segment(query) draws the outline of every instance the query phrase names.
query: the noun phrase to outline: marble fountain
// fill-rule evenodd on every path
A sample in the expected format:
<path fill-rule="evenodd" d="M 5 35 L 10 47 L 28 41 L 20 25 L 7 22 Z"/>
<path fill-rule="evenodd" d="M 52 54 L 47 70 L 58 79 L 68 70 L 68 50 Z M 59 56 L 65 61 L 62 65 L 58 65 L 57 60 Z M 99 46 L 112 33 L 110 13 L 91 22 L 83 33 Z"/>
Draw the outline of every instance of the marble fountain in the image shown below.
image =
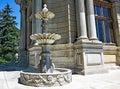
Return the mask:
<path fill-rule="evenodd" d="M 42 50 L 41 54 L 41 58 L 40 62 L 38 66 L 38 71 L 37 73 L 32 71 L 30 72 L 21 71 L 19 81 L 20 83 L 25 85 L 32 86 L 41 87 L 48 86 L 46 87 L 57 86 L 62 86 L 62 85 L 70 83 L 72 80 L 72 71 L 70 69 L 62 68 L 55 68 L 55 67 L 52 62 L 52 58 L 51 60 L 50 55 L 49 45 L 53 44 L 55 41 L 61 39 L 61 36 L 59 34 L 53 33 L 47 33 L 48 27 L 47 29 L 48 24 L 48 20 L 49 20 L 55 17 L 55 14 L 49 11 L 48 12 L 47 6 L 48 5 L 44 4 L 44 7 L 41 12 L 37 12 L 35 15 L 35 16 L 37 19 L 41 19 L 42 21 L 42 33 L 34 34 L 31 35 L 30 38 L 35 41 L 41 46 Z"/>

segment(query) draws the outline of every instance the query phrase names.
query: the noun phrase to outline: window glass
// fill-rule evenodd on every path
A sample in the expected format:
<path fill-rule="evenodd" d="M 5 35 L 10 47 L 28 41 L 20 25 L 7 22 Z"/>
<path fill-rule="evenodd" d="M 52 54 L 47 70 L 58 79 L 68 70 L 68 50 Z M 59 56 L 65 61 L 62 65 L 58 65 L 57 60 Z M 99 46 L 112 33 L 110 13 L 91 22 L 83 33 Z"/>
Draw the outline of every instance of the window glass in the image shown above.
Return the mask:
<path fill-rule="evenodd" d="M 98 20 L 95 20 L 96 24 L 96 27 L 97 37 L 99 37 L 99 29 L 98 24 Z"/>
<path fill-rule="evenodd" d="M 102 9 L 102 16 L 104 17 L 108 17 L 108 11 L 106 7 L 101 7 Z"/>
<path fill-rule="evenodd" d="M 109 41 L 115 43 L 114 34 L 113 27 L 113 23 L 111 22 L 109 22 L 109 31 L 111 36 L 110 40 L 112 41 Z"/>
<path fill-rule="evenodd" d="M 111 15 L 111 11 L 109 7 L 108 10 L 108 17 L 111 18 L 112 18 Z"/>
<path fill-rule="evenodd" d="M 109 43 L 110 43 L 110 36 L 109 25 L 107 21 L 104 21 L 105 31 L 106 35 L 105 33 L 106 37 L 106 42 Z"/>
<path fill-rule="evenodd" d="M 95 8 L 95 15 L 100 16 L 101 15 L 100 12 L 100 5 L 97 5 L 96 3 Z"/>
<path fill-rule="evenodd" d="M 104 36 L 102 24 L 102 20 L 97 20 L 97 35 L 100 41 L 104 42 Z"/>

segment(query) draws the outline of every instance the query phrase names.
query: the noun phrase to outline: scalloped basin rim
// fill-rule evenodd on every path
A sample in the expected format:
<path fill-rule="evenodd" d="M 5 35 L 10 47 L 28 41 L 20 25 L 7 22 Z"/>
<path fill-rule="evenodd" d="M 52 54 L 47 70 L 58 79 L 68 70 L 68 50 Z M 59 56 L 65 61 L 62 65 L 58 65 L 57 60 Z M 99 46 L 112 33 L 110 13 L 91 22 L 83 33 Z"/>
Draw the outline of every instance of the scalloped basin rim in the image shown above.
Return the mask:
<path fill-rule="evenodd" d="M 46 87 L 57 86 L 61 86 L 69 83 L 72 82 L 72 71 L 70 69 L 60 68 L 58 68 L 54 69 L 61 72 L 53 73 L 36 73 L 22 72 L 20 74 L 19 82 L 22 84 L 30 86 L 41 87 Z"/>
<path fill-rule="evenodd" d="M 57 68 L 53 69 L 59 71 L 60 72 L 47 73 L 38 73 L 26 72 L 21 71 L 20 73 L 28 74 L 37 75 L 51 75 L 64 74 L 72 72 L 70 69 L 62 68 Z"/>
<path fill-rule="evenodd" d="M 59 34 L 53 33 L 45 33 L 41 34 L 43 33 L 39 33 L 37 34 L 33 34 L 29 37 L 34 40 L 43 39 L 51 39 L 56 40 L 61 39 L 61 36 Z"/>

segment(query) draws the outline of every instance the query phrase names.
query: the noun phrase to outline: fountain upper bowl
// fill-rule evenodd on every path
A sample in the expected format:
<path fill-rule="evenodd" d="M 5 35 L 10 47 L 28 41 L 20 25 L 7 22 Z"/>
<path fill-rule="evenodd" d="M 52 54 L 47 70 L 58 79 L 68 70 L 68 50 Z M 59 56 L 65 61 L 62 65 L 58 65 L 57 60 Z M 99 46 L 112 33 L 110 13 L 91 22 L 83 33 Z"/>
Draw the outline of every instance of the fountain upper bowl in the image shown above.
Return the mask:
<path fill-rule="evenodd" d="M 33 34 L 29 37 L 33 40 L 36 40 L 37 43 L 42 44 L 51 44 L 55 42 L 55 40 L 57 40 L 61 39 L 61 36 L 59 34 L 53 33 L 42 33 L 44 34 L 39 33 L 37 34 Z"/>

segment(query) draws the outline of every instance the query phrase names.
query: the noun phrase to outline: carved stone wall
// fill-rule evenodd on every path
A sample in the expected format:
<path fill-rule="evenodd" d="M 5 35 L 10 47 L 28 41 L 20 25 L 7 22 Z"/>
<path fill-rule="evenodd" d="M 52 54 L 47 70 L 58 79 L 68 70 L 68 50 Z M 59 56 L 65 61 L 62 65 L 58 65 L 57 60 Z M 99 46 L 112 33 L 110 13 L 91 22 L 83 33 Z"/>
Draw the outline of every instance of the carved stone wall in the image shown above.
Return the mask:
<path fill-rule="evenodd" d="M 51 54 L 52 63 L 54 63 L 55 67 L 58 68 L 62 67 L 63 68 L 69 68 L 73 70 L 74 73 L 75 63 L 75 62 L 74 58 L 75 60 L 74 55 L 74 48 L 73 44 L 60 44 L 58 45 L 54 45 L 50 46 L 50 50 Z M 33 47 L 29 49 L 29 66 L 32 67 L 37 68 L 39 63 L 40 63 L 41 56 L 40 58 L 41 51 L 41 47 L 39 46 L 37 47 Z"/>
<path fill-rule="evenodd" d="M 83 29 L 81 30 L 76 28 L 78 27 L 76 25 L 77 21 L 76 20 L 82 20 L 77 17 L 76 16 L 76 11 L 78 11 L 79 13 L 78 6 L 77 8 L 75 2 L 76 0 L 44 0 L 48 6 L 49 11 L 51 11 L 55 13 L 55 17 L 53 20 L 49 21 L 49 32 L 53 33 L 57 33 L 61 35 L 62 39 L 58 41 L 53 45 L 51 47 L 51 57 L 57 68 L 58 67 L 67 67 L 73 69 L 78 68 L 79 70 L 78 66 L 82 68 L 82 69 L 85 68 L 80 65 L 84 65 L 82 61 L 83 61 L 83 57 L 84 51 L 83 53 L 81 52 L 76 53 L 76 49 L 77 50 L 83 51 L 83 49 L 77 48 L 77 49 L 75 48 L 76 44 L 75 45 L 76 41 L 74 40 L 78 40 L 77 35 L 78 37 L 78 32 L 80 31 L 83 32 L 81 31 L 87 32 Z M 115 35 L 116 45 L 112 44 L 102 44 L 103 46 L 103 61 L 105 61 L 105 63 L 115 63 L 119 65 L 120 65 L 120 24 L 120 1 L 118 0 L 110 0 L 113 2 L 112 7 L 113 19 Z M 35 9 L 32 1 L 34 1 L 35 0 L 26 0 L 27 2 L 31 2 L 32 5 L 26 7 L 28 11 L 30 9 L 31 12 L 29 13 L 33 16 L 29 16 L 30 24 L 27 23 L 28 18 L 26 14 L 23 14 L 26 16 L 21 17 L 22 21 L 21 26 L 21 33 L 22 31 L 20 46 L 22 50 L 19 51 L 21 51 L 19 57 L 22 64 L 23 59 L 27 64 L 28 60 L 28 55 L 27 53 L 29 49 L 28 45 L 27 47 L 25 46 L 28 44 L 30 47 L 31 42 L 29 43 L 28 41 L 30 40 L 27 40 L 29 36 L 31 33 L 35 33 L 39 32 L 38 30 L 39 26 L 37 26 L 38 27 L 37 30 L 34 28 L 36 28 L 36 23 L 35 19 L 33 20 L 34 13 L 32 12 L 33 8 Z M 36 58 L 36 59 L 33 64 L 34 67 L 37 67 L 37 62 L 39 65 L 39 59 L 38 57 L 40 53 L 39 50 L 40 50 L 39 48 L 37 49 L 29 52 L 29 63 L 32 59 Z M 93 43 L 95 42 L 88 39 L 86 40 L 84 42 L 84 40 L 79 43 L 78 41 L 78 45 L 80 46 L 87 42 L 91 42 L 91 44 L 95 46 L 97 45 Z M 87 64 L 91 64 L 91 55 L 92 51 L 88 49 L 90 54 L 86 54 L 87 57 L 89 57 L 88 60 L 89 63 Z M 21 5 L 19 6 L 23 6 L 21 1 L 26 1 L 24 0 L 15 0 Z M 101 58 L 100 57 L 100 54 L 95 54 L 94 52 L 95 56 L 93 54 L 92 56 Z M 36 11 L 40 10 L 41 6 L 42 7 L 41 4 L 39 9 L 36 5 L 37 10 Z M 98 61 L 94 61 L 94 63 L 99 63 L 101 62 L 96 59 Z M 86 18 L 86 11 L 83 13 L 84 12 L 80 12 L 84 14 Z M 114 59 L 113 61 L 111 58 L 112 56 Z M 85 0 L 86 3 L 89 0 Z M 83 7 L 81 6 L 79 9 L 80 9 Z M 30 34 L 28 32 L 32 30 L 30 33 Z M 91 33 L 94 33 L 92 31 L 91 29 Z M 88 33 L 87 33 L 84 35 L 88 35 Z M 84 9 L 88 9 L 88 7 Z M 86 19 L 86 23 L 88 23 L 87 21 Z M 27 27 L 25 26 L 28 25 Z M 38 31 L 36 32 L 33 31 Z M 27 36 L 25 35 L 28 34 Z M 89 48 L 89 43 L 88 45 Z M 23 52 L 26 51 L 25 53 Z M 25 63 L 24 61 L 23 64 Z M 27 3 L 26 5 L 28 5 Z M 79 21 L 81 22 L 83 21 Z M 88 32 L 88 28 L 87 31 Z M 78 29 L 79 31 L 77 31 Z M 27 41 L 27 43 L 25 42 Z M 90 61 L 89 59 L 90 57 Z M 37 24 L 38 25 L 38 22 Z M 87 48 L 86 49 L 87 51 Z"/>
<path fill-rule="evenodd" d="M 76 20 L 75 15 L 76 17 L 75 12 L 75 5 L 74 0 L 47 0 L 47 4 L 49 9 L 49 11 L 51 11 L 55 13 L 55 18 L 52 20 L 48 22 L 50 22 L 49 27 L 49 32 L 56 33 L 60 34 L 62 38 L 56 42 L 57 44 L 60 43 L 64 44 L 74 42 L 76 38 Z"/>

